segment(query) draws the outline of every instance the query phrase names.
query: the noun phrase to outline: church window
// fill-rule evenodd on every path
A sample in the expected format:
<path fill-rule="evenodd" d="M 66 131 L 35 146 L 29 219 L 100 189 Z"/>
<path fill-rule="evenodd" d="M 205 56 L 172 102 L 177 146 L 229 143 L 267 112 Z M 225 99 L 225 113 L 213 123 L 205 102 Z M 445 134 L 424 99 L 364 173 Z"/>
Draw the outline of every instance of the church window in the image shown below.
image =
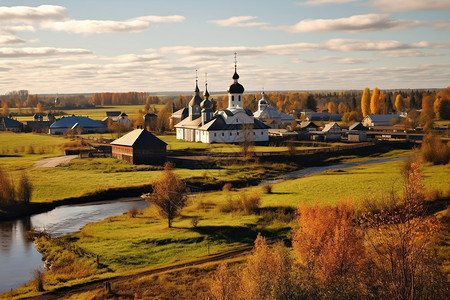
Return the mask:
<path fill-rule="evenodd" d="M 263 132 L 261 132 L 261 135 L 263 135 Z"/>
<path fill-rule="evenodd" d="M 239 132 L 237 132 L 237 136 L 239 136 Z"/>
<path fill-rule="evenodd" d="M 222 131 L 222 136 L 224 136 L 224 133 Z"/>
<path fill-rule="evenodd" d="M 214 137 L 216 137 L 216 133 L 214 133 Z"/>
<path fill-rule="evenodd" d="M 232 136 L 232 132 L 230 132 L 230 136 Z"/>

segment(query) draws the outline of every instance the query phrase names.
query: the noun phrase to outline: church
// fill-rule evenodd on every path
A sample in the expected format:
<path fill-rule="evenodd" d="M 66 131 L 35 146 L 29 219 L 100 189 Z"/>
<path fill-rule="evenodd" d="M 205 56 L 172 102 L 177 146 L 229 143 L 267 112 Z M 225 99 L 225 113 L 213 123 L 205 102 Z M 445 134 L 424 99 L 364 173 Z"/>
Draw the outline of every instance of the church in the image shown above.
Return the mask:
<path fill-rule="evenodd" d="M 228 89 L 228 108 L 213 112 L 212 105 L 206 83 L 205 86 L 204 99 L 201 98 L 197 79 L 194 94 L 188 105 L 188 112 L 187 116 L 174 126 L 176 130 L 176 138 L 187 141 L 207 143 L 228 143 L 255 142 L 269 142 L 268 129 L 271 128 L 254 117 L 253 113 L 243 107 L 243 98 L 244 88 L 238 81 L 239 77 L 235 62 L 235 71 L 232 77 L 233 82 Z"/>

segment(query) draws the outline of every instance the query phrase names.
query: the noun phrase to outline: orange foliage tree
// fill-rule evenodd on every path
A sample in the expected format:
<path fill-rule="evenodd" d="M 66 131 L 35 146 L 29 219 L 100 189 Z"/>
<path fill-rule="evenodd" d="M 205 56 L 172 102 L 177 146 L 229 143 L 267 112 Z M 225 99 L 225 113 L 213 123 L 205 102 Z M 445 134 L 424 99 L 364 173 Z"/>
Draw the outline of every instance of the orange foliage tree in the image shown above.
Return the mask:
<path fill-rule="evenodd" d="M 333 102 L 328 102 L 328 112 L 331 113 L 337 113 L 337 111 L 336 104 Z"/>
<path fill-rule="evenodd" d="M 374 277 L 386 293 L 385 297 L 391 299 L 428 299 L 431 294 L 426 294 L 427 287 L 431 287 L 438 281 L 430 267 L 431 250 L 429 246 L 439 229 L 439 221 L 433 216 L 426 216 L 423 204 L 424 197 L 423 192 L 423 175 L 420 169 L 420 164 L 418 160 L 409 160 L 405 166 L 405 176 L 404 195 L 400 202 L 392 195 L 392 202 L 379 212 L 368 212 L 363 218 L 367 227 L 365 235 L 369 245 L 368 250 L 376 273 Z M 428 290 L 439 298 L 438 293 L 440 289 L 434 291 Z"/>
<path fill-rule="evenodd" d="M 6 117 L 9 115 L 9 110 L 7 101 L 4 101 L 2 105 L 2 114 L 5 118 Z"/>
<path fill-rule="evenodd" d="M 370 114 L 370 98 L 371 98 L 370 94 L 370 90 L 367 86 L 364 90 L 361 100 L 361 108 L 363 116 L 364 117 Z"/>
<path fill-rule="evenodd" d="M 372 114 L 379 114 L 381 109 L 381 105 L 380 92 L 377 86 L 373 89 L 373 91 L 370 102 L 370 110 Z"/>
<path fill-rule="evenodd" d="M 331 206 L 319 207 L 317 203 L 312 207 L 304 205 L 298 209 L 298 218 L 299 228 L 293 233 L 292 243 L 300 264 L 307 269 L 311 280 L 327 281 L 336 276 L 341 277 L 358 271 L 362 268 L 365 258 L 365 253 L 362 236 L 354 225 L 355 213 L 350 203 L 340 201 L 335 208 Z"/>
<path fill-rule="evenodd" d="M 164 167 L 164 171 L 163 175 L 160 179 L 153 183 L 153 193 L 142 195 L 148 202 L 156 207 L 161 217 L 168 219 L 168 227 L 171 228 L 173 219 L 179 216 L 182 210 L 186 205 L 188 191 L 184 182 L 173 172 L 171 163 L 167 162 Z"/>

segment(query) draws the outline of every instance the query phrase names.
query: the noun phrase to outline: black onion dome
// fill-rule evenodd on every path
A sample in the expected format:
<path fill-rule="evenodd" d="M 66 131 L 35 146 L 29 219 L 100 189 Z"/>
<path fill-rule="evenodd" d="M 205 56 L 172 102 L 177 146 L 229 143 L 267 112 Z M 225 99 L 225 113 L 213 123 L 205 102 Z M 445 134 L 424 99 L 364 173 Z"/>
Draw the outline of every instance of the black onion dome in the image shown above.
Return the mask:
<path fill-rule="evenodd" d="M 207 109 L 212 107 L 212 102 L 210 100 L 206 98 L 206 99 L 201 102 L 200 107 L 203 109 Z"/>
<path fill-rule="evenodd" d="M 235 94 L 242 94 L 244 91 L 244 87 L 240 84 L 238 82 L 234 82 L 234 83 L 230 85 L 228 89 L 228 93 Z"/>
<path fill-rule="evenodd" d="M 192 98 L 189 103 L 189 106 L 200 105 L 200 104 L 202 101 L 202 99 L 199 94 L 200 92 L 197 82 L 196 81 L 196 85 L 194 94 Z"/>
<path fill-rule="evenodd" d="M 239 75 L 237 73 L 235 69 L 235 72 L 232 78 L 234 80 L 238 80 L 239 79 Z"/>
<path fill-rule="evenodd" d="M 205 88 L 204 97 L 207 98 L 210 96 L 210 95 L 207 89 L 207 87 Z"/>

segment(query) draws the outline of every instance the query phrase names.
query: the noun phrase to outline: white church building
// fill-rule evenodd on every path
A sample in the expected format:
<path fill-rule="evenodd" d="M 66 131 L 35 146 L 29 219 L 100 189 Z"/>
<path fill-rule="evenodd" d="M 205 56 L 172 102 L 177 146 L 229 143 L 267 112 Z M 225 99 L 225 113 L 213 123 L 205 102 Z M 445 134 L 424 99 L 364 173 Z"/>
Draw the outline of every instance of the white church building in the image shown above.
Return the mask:
<path fill-rule="evenodd" d="M 244 141 L 253 142 L 265 142 L 269 141 L 268 130 L 270 127 L 255 118 L 251 111 L 243 108 L 243 99 L 244 87 L 238 81 L 239 77 L 235 66 L 235 72 L 232 78 L 234 82 L 228 87 L 228 108 L 212 112 L 212 103 L 209 99 L 209 95 L 206 82 L 205 86 L 204 99 L 201 98 L 197 80 L 194 94 L 188 105 L 188 116 L 174 126 L 176 130 L 176 138 L 187 141 L 207 143 L 239 143 Z"/>
<path fill-rule="evenodd" d="M 264 92 L 262 92 L 262 98 L 258 102 L 258 110 L 254 113 L 254 117 L 259 120 L 263 122 L 271 128 L 273 129 L 277 129 L 284 126 L 291 125 L 295 122 L 295 118 L 291 115 L 286 114 L 280 111 L 279 111 L 268 103 L 264 96 Z"/>

